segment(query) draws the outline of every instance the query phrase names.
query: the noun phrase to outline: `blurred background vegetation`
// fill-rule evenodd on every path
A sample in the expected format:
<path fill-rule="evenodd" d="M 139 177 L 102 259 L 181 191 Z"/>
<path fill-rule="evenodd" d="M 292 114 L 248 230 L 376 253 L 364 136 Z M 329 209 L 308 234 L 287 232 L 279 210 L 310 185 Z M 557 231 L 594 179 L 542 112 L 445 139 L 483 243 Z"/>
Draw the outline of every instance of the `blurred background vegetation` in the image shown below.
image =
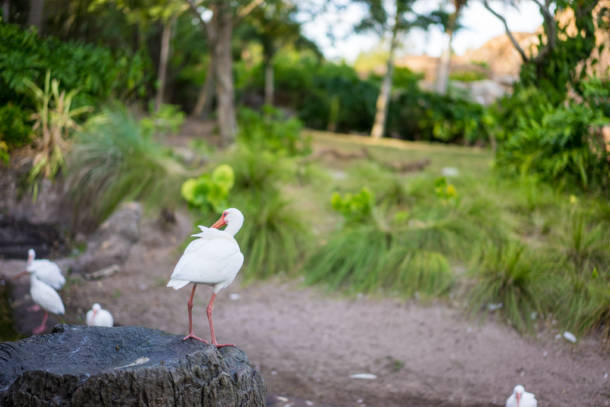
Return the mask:
<path fill-rule="evenodd" d="M 141 200 L 154 210 L 190 208 L 196 223 L 207 224 L 227 205 L 242 209 L 247 221 L 237 238 L 246 256 L 246 280 L 276 275 L 303 276 L 305 282 L 347 292 L 421 299 L 463 299 L 471 315 L 486 315 L 495 305 L 504 319 L 524 334 L 554 321 L 579 334 L 598 332 L 610 339 L 610 154 L 610 79 L 602 58 L 610 15 L 608 2 L 593 0 L 540 2 L 544 23 L 535 46 L 527 50 L 513 42 L 520 59 L 519 76 L 505 94 L 483 104 L 463 89 L 463 85 L 489 79 L 489 62 L 479 61 L 469 70 L 450 72 L 451 46 L 439 61 L 437 84 L 427 87 L 422 74 L 393 62 L 401 37 L 411 29 L 441 26 L 449 38 L 466 23 L 459 18 L 466 1 L 446 1 L 438 11 L 414 17 L 415 0 L 360 1 L 369 14 L 355 29 L 378 33 L 388 51 L 361 55 L 355 64 L 327 60 L 313 41 L 303 36 L 299 12 L 320 12 L 311 4 L 286 1 L 106 0 L 4 0 L 0 36 L 0 156 L 7 169 L 20 157 L 31 157 L 31 167 L 24 186 L 36 196 L 40 180 L 46 177 L 65 183 L 74 203 L 75 232 L 80 222 L 99 225 L 123 200 Z M 186 123 L 213 123 L 212 130 L 188 136 L 187 154 L 176 146 Z"/>

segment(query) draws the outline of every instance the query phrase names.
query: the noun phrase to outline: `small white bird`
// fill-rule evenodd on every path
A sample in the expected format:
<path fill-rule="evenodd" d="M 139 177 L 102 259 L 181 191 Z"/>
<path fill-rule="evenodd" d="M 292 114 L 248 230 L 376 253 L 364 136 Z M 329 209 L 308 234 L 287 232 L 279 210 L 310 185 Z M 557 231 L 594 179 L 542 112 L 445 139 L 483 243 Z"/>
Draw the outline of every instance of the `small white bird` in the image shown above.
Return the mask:
<path fill-rule="evenodd" d="M 86 315 L 86 322 L 88 326 L 93 326 L 112 327 L 114 322 L 112 314 L 108 311 L 102 308 L 99 303 L 94 303 L 91 310 L 88 311 Z"/>
<path fill-rule="evenodd" d="M 505 407 L 537 407 L 537 402 L 534 394 L 525 391 L 524 386 L 518 384 L 514 389 L 510 397 L 507 399 Z"/>
<path fill-rule="evenodd" d="M 35 253 L 34 249 L 29 249 L 28 254 L 27 266 L 26 270 L 31 273 L 35 273 L 38 279 L 54 288 L 54 289 L 59 290 L 65 283 L 65 279 L 61 272 L 59 266 L 55 263 L 47 259 L 35 260 Z"/>
<path fill-rule="evenodd" d="M 185 339 L 192 338 L 206 343 L 208 342 L 194 335 L 192 327 L 192 315 L 193 299 L 197 284 L 205 284 L 213 287 L 213 294 L 207 308 L 207 312 L 212 344 L 217 347 L 228 346 L 235 346 L 231 344 L 218 344 L 215 336 L 212 315 L 214 301 L 217 293 L 232 283 L 239 271 L 244 261 L 244 257 L 234 236 L 240 229 L 244 221 L 244 217 L 238 209 L 231 208 L 224 211 L 220 219 L 209 228 L 200 226 L 201 233 L 192 235 L 197 238 L 189 244 L 174 269 L 167 286 L 175 289 L 179 289 L 192 282 L 193 287 L 188 304 L 189 332 Z M 217 229 L 226 225 L 225 231 Z"/>
<path fill-rule="evenodd" d="M 49 312 L 60 315 L 63 315 L 65 311 L 64 305 L 58 293 L 50 286 L 39 279 L 36 274 L 32 272 L 30 276 L 30 294 L 32 299 L 38 306 L 42 308 L 45 312 L 41 325 L 33 330 L 34 335 L 44 332 Z"/>

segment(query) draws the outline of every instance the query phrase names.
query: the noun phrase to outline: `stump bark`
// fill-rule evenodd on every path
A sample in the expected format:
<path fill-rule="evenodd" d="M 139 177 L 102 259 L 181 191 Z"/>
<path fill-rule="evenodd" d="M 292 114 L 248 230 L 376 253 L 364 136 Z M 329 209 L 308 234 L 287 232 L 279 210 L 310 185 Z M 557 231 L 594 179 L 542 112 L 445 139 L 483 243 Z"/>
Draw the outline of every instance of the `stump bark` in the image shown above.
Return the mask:
<path fill-rule="evenodd" d="M 244 352 L 234 347 L 217 348 L 192 340 L 182 341 L 182 337 L 151 329 L 139 327 L 93 327 L 57 325 L 51 334 L 33 336 L 17 342 L 0 343 L 0 406 L 113 406 L 122 405 L 157 406 L 264 406 L 265 395 L 262 376 L 249 362 Z"/>

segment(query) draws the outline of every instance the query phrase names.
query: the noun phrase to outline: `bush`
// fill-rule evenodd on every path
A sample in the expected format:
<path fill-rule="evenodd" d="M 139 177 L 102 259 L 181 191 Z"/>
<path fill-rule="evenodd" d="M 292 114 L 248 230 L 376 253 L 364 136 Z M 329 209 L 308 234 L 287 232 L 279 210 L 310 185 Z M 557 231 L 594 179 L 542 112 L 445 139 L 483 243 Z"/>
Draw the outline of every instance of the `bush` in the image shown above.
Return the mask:
<path fill-rule="evenodd" d="M 542 180 L 550 182 L 562 188 L 576 186 L 586 190 L 608 190 L 610 179 L 610 158 L 601 134 L 600 126 L 610 122 L 610 118 L 592 102 L 574 101 L 556 106 L 546 101 L 543 94 L 533 89 L 527 89 L 501 102 L 500 112 L 495 113 L 498 126 L 504 127 L 504 131 L 498 132 L 498 148 L 496 154 L 496 167 L 503 172 L 515 174 L 537 174 Z M 523 106 L 524 98 L 529 99 L 527 104 L 532 106 Z M 512 116 L 511 120 L 504 122 L 504 116 Z"/>
<path fill-rule="evenodd" d="M 78 208 L 84 209 L 98 221 L 102 220 L 107 216 L 123 201 L 133 199 L 142 199 L 150 206 L 172 206 L 180 195 L 180 186 L 185 176 L 184 171 L 172 157 L 170 151 L 155 141 L 154 134 L 146 130 L 148 126 L 143 126 L 123 107 L 116 107 L 111 109 L 107 108 L 97 115 L 90 118 L 82 130 L 76 136 L 73 150 L 69 156 L 67 168 L 72 192 Z"/>
<path fill-rule="evenodd" d="M 501 304 L 500 311 L 509 322 L 520 332 L 526 332 L 532 330 L 534 320 L 539 316 L 544 316 L 554 303 L 556 291 L 554 286 L 556 279 L 544 267 L 544 263 L 525 247 L 518 243 L 510 242 L 501 245 L 489 244 L 481 246 L 481 250 L 473 266 L 473 273 L 476 285 L 472 288 L 469 294 L 471 309 L 475 312 L 485 311 L 490 304 Z"/>
<path fill-rule="evenodd" d="M 227 199 L 230 191 L 234 183 L 234 173 L 231 167 L 225 164 L 219 166 L 210 174 L 203 174 L 197 178 L 191 178 L 187 180 L 182 184 L 181 191 L 182 197 L 191 205 L 198 208 L 208 208 L 216 212 L 220 212 L 227 207 Z"/>
<path fill-rule="evenodd" d="M 305 138 L 302 134 L 302 124 L 297 118 L 286 118 L 281 111 L 270 106 L 264 106 L 262 114 L 256 112 L 250 109 L 244 108 L 240 109 L 239 114 L 239 128 L 238 141 L 245 143 L 256 149 L 262 149 L 277 153 L 284 154 L 292 156 L 297 155 L 309 154 L 311 150 L 309 138 Z"/>
<path fill-rule="evenodd" d="M 139 93 L 146 74 L 143 61 L 138 55 L 131 57 L 113 55 L 109 49 L 99 46 L 69 42 L 64 42 L 52 37 L 40 38 L 33 29 L 24 30 L 15 25 L 0 23 L 0 106 L 10 101 L 23 108 L 34 107 L 25 95 L 24 79 L 28 79 L 39 86 L 43 85 L 45 72 L 49 69 L 67 91 L 78 89 L 79 92 L 74 101 L 75 107 L 86 105 L 95 105 L 112 95 L 123 97 Z"/>
<path fill-rule="evenodd" d="M 11 103 L 9 103 L 3 106 L 0 106 L 0 142 L 5 143 L 7 151 L 9 150 L 23 146 L 30 142 L 32 134 L 32 128 L 29 123 L 31 113 Z"/>

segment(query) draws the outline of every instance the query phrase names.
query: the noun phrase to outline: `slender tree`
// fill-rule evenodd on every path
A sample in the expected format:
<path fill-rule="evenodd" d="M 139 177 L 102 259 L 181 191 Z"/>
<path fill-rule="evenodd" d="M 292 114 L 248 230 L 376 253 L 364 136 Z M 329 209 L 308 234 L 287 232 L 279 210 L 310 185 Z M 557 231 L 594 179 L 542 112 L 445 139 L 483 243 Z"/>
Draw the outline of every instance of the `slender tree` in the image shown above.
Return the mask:
<path fill-rule="evenodd" d="M 30 9 L 28 19 L 28 25 L 31 25 L 37 27 L 39 32 L 42 30 L 42 26 L 44 11 L 44 0 L 30 0 L 29 5 L 30 3 Z"/>
<path fill-rule="evenodd" d="M 374 31 L 383 38 L 389 37 L 389 51 L 386 70 L 376 105 L 375 120 L 371 132 L 372 138 L 379 138 L 383 137 L 391 92 L 395 53 L 400 41 L 400 37 L 413 28 L 418 27 L 424 28 L 433 22 L 429 16 L 421 16 L 414 12 L 413 7 L 416 0 L 395 0 L 391 1 L 377 0 L 358 0 L 366 5 L 368 12 L 367 16 L 356 27 L 356 31 Z"/>
<path fill-rule="evenodd" d="M 9 22 L 10 18 L 10 0 L 3 0 L 2 11 L 3 20 L 6 22 Z"/>
<path fill-rule="evenodd" d="M 450 72 L 453 38 L 456 31 L 460 28 L 459 21 L 460 14 L 467 1 L 468 0 L 450 0 L 453 4 L 454 10 L 451 14 L 447 14 L 442 11 L 435 13 L 444 29 L 447 39 L 447 43 L 445 48 L 439 59 L 439 63 L 436 84 L 436 91 L 444 95 L 447 91 L 448 81 Z"/>

